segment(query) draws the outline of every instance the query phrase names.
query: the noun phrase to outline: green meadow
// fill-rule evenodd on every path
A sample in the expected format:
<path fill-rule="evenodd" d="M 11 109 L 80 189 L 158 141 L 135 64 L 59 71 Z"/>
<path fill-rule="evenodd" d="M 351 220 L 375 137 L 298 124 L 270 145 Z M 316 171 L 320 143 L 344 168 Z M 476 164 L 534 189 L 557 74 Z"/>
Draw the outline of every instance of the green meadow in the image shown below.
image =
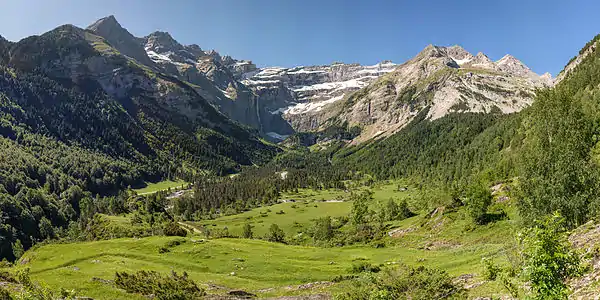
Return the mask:
<path fill-rule="evenodd" d="M 77 290 L 78 294 L 96 299 L 145 299 L 114 288 L 111 282 L 116 271 L 154 270 L 165 274 L 172 271 L 186 272 L 211 294 L 222 294 L 232 289 L 242 289 L 263 297 L 300 294 L 331 293 L 342 290 L 349 282 L 342 282 L 331 285 L 316 285 L 310 289 L 299 289 L 298 285 L 317 282 L 327 282 L 341 275 L 348 275 L 353 264 L 363 260 L 373 264 L 391 265 L 401 263 L 416 266 L 421 265 L 445 269 L 451 276 L 473 275 L 475 280 L 483 283 L 470 291 L 471 296 L 490 296 L 504 294 L 502 288 L 495 282 L 482 282 L 482 257 L 495 257 L 502 263 L 506 246 L 517 223 L 515 209 L 507 202 L 495 206 L 509 212 L 508 218 L 474 228 L 470 227 L 462 210 L 432 213 L 423 208 L 416 216 L 401 221 L 388 223 L 389 231 L 394 234 L 386 239 L 386 247 L 378 248 L 367 245 L 336 247 L 313 247 L 288 245 L 256 239 L 229 238 L 207 239 L 202 235 L 189 235 L 185 238 L 167 237 L 128 238 L 100 241 L 45 245 L 28 251 L 16 268 L 30 268 L 33 279 L 45 282 L 51 286 Z M 243 213 L 200 222 L 187 222 L 191 227 L 228 227 L 232 236 L 240 235 L 243 224 L 251 223 L 256 237 L 261 238 L 271 224 L 277 224 L 290 236 L 310 227 L 313 219 L 325 216 L 335 217 L 348 215 L 352 206 L 348 194 L 342 191 L 323 191 L 301 190 L 297 193 L 281 195 L 281 200 L 293 201 L 255 209 Z M 411 199 L 416 197 L 416 189 L 399 190 L 397 181 L 372 187 L 373 197 L 370 208 L 376 210 L 386 199 Z M 125 226 L 130 223 L 127 216 L 105 216 L 111 221 Z M 158 250 L 167 247 L 167 252 Z"/>

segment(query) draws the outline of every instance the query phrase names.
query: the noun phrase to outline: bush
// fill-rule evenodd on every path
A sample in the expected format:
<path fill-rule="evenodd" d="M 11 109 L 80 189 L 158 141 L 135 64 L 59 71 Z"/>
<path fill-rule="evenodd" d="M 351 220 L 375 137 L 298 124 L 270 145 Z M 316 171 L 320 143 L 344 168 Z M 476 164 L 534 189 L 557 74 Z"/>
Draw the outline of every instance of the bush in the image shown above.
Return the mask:
<path fill-rule="evenodd" d="M 313 227 L 311 231 L 312 236 L 315 241 L 328 241 L 333 238 L 334 234 L 331 217 L 328 216 L 326 217 L 319 218 L 314 221 Z"/>
<path fill-rule="evenodd" d="M 14 298 L 10 295 L 9 291 L 0 286 L 0 300 L 11 300 Z"/>
<path fill-rule="evenodd" d="M 353 273 L 361 273 L 366 272 L 377 273 L 381 271 L 381 269 L 379 266 L 368 263 L 370 262 L 363 261 L 354 262 L 350 270 Z"/>
<path fill-rule="evenodd" d="M 408 206 L 408 203 L 404 200 L 397 204 L 391 197 L 386 204 L 382 209 L 381 213 L 383 217 L 383 220 L 388 221 L 396 221 L 403 220 L 410 217 L 414 216 L 414 213 L 411 212 Z"/>
<path fill-rule="evenodd" d="M 451 277 L 445 271 L 422 267 L 413 268 L 405 266 L 399 266 L 399 267 L 375 274 L 370 273 L 356 280 L 355 284 L 349 287 L 342 293 L 335 295 L 334 299 L 343 300 L 368 300 L 372 299 L 385 300 L 407 299 L 420 300 L 458 298 L 460 299 L 464 292 L 462 288 L 454 284 Z"/>
<path fill-rule="evenodd" d="M 526 275 L 531 283 L 531 289 L 534 294 L 534 299 L 566 299 L 568 295 L 569 291 L 565 281 L 569 278 L 579 275 L 584 271 L 580 264 L 580 257 L 572 248 L 567 238 L 567 234 L 565 226 L 565 221 L 557 212 L 553 216 L 545 218 L 543 221 L 538 221 L 535 227 L 526 232 L 524 240 L 525 248 L 525 265 Z"/>
<path fill-rule="evenodd" d="M 242 237 L 247 239 L 251 239 L 253 238 L 253 234 L 252 225 L 248 223 L 246 223 L 243 228 Z"/>
<path fill-rule="evenodd" d="M 196 283 L 188 278 L 187 272 L 180 275 L 173 271 L 169 276 L 164 276 L 154 271 L 139 271 L 132 274 L 124 272 L 117 272 L 115 275 L 115 285 L 119 288 L 123 289 L 129 293 L 137 293 L 149 297 L 152 295 L 160 300 L 172 300 L 201 299 L 206 293 L 202 288 L 198 287 Z"/>
<path fill-rule="evenodd" d="M 492 196 L 490 191 L 485 185 L 481 184 L 476 184 L 469 187 L 466 193 L 466 198 L 467 210 L 469 215 L 472 219 L 475 224 L 481 225 L 486 223 L 487 217 L 487 211 L 492 202 Z"/>
<path fill-rule="evenodd" d="M 488 258 L 484 258 L 482 261 L 484 266 L 484 271 L 483 275 L 484 279 L 494 281 L 498 276 L 501 273 L 502 269 L 497 265 L 492 260 Z"/>
<path fill-rule="evenodd" d="M 272 224 L 269 229 L 269 231 L 266 236 L 265 238 L 269 241 L 271 242 L 275 242 L 284 243 L 285 239 L 285 234 L 281 228 L 276 224 Z"/>
<path fill-rule="evenodd" d="M 187 236 L 187 231 L 176 223 L 177 222 L 169 222 L 164 226 L 163 230 L 163 234 L 167 236 L 179 236 L 183 237 Z"/>

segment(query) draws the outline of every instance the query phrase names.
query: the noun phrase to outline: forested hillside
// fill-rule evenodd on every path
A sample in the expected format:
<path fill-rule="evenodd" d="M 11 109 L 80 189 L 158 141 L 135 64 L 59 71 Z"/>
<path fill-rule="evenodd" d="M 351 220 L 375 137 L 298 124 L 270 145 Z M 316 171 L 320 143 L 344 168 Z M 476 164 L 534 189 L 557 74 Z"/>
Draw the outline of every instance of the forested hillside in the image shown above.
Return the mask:
<path fill-rule="evenodd" d="M 120 54 L 102 39 L 74 26 L 66 25 L 40 36 L 34 36 L 13 44 L 0 39 L 0 144 L 3 148 L 0 157 L 0 258 L 13 258 L 12 245 L 18 242 L 28 249 L 34 242 L 55 236 L 55 231 L 66 229 L 69 223 L 78 220 L 83 202 L 90 207 L 118 196 L 121 190 L 166 178 L 183 178 L 191 181 L 199 176 L 228 174 L 239 171 L 242 165 L 264 164 L 276 153 L 277 149 L 260 141 L 255 132 L 228 119 L 217 111 L 185 83 L 139 65 L 135 61 Z"/>

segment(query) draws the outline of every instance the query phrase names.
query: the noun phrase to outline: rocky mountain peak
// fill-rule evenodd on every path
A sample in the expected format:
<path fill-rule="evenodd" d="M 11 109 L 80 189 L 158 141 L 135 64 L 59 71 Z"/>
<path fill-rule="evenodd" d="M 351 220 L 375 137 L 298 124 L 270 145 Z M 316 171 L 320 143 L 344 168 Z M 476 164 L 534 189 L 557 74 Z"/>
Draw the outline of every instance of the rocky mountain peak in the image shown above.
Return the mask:
<path fill-rule="evenodd" d="M 184 46 L 185 50 L 198 57 L 205 56 L 206 54 L 201 48 L 201 47 L 196 44 L 190 44 L 192 45 L 188 45 Z"/>
<path fill-rule="evenodd" d="M 460 65 L 461 65 L 468 62 L 474 58 L 474 56 L 470 53 L 460 46 L 456 45 L 449 47 L 446 48 L 446 50 L 448 55 Z"/>
<path fill-rule="evenodd" d="M 436 57 L 440 57 L 445 56 L 445 48 L 443 47 L 437 46 L 430 44 L 424 48 L 415 58 Z"/>
<path fill-rule="evenodd" d="M 156 53 L 173 52 L 185 49 L 179 42 L 178 42 L 167 32 L 156 31 L 145 37 L 146 41 L 145 45 L 145 49 L 155 51 Z"/>
<path fill-rule="evenodd" d="M 86 28 L 89 30 L 96 32 L 107 32 L 118 31 L 123 30 L 123 28 L 113 15 L 112 15 L 105 17 L 98 20 Z"/>
<path fill-rule="evenodd" d="M 141 63 L 150 66 L 154 66 L 153 61 L 151 61 L 142 45 L 141 39 L 134 37 L 131 33 L 121 26 L 114 16 L 113 15 L 100 19 L 86 28 L 95 34 L 102 37 L 112 46 L 120 52 L 125 55 L 136 60 Z"/>
<path fill-rule="evenodd" d="M 549 72 L 547 72 L 540 76 L 540 80 L 546 84 L 547 86 L 551 86 L 554 85 L 555 81 L 555 80 Z"/>
<path fill-rule="evenodd" d="M 211 57 L 215 60 L 220 62 L 222 61 L 222 57 L 221 56 L 216 50 L 213 49 L 206 52 L 205 51 L 206 55 Z"/>
<path fill-rule="evenodd" d="M 502 71 L 513 75 L 525 77 L 529 77 L 535 74 L 524 64 L 519 60 L 509 54 L 507 54 L 499 60 L 496 63 L 497 68 Z"/>
<path fill-rule="evenodd" d="M 467 67 L 480 68 L 494 70 L 497 68 L 495 63 L 491 60 L 490 60 L 488 56 L 481 52 L 478 52 L 476 56 L 470 61 L 466 65 Z"/>

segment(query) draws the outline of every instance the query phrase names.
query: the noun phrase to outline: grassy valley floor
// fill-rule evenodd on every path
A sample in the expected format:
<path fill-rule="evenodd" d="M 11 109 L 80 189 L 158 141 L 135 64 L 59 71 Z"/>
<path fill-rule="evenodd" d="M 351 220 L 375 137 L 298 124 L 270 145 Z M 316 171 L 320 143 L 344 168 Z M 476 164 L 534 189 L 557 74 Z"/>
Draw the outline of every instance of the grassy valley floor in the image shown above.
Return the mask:
<path fill-rule="evenodd" d="M 172 271 L 185 272 L 211 294 L 224 294 L 233 289 L 241 289 L 265 297 L 302 294 L 334 294 L 352 282 L 331 283 L 336 276 L 351 274 L 352 265 L 359 261 L 385 265 L 402 264 L 441 268 L 453 276 L 463 278 L 470 289 L 469 297 L 505 295 L 505 291 L 495 282 L 485 282 L 481 275 L 483 270 L 482 257 L 494 257 L 501 263 L 504 259 L 504 251 L 514 235 L 516 213 L 509 203 L 494 204 L 508 212 L 509 217 L 483 226 L 471 227 L 462 210 L 450 210 L 419 211 L 419 215 L 397 222 L 389 222 L 389 234 L 382 249 L 367 245 L 358 245 L 339 247 L 319 247 L 287 245 L 255 239 L 226 238 L 218 239 L 206 239 L 202 234 L 183 237 L 167 237 L 128 238 L 90 242 L 45 245 L 28 251 L 15 268 L 30 268 L 33 279 L 44 282 L 55 288 L 75 289 L 79 295 L 100 299 L 146 299 L 115 288 L 112 283 L 116 271 L 154 270 L 166 274 Z M 307 229 L 313 219 L 323 216 L 346 216 L 351 208 L 351 202 L 340 202 L 349 197 L 344 191 L 322 191 L 302 190 L 297 193 L 282 195 L 281 200 L 294 201 L 255 209 L 244 213 L 201 222 L 187 222 L 188 226 L 201 229 L 205 227 L 229 227 L 231 235 L 240 235 L 243 224 L 252 222 L 256 237 L 262 237 L 271 224 L 277 224 L 290 236 Z M 374 210 L 388 198 L 413 200 L 422 192 L 415 189 L 399 190 L 399 182 L 389 182 L 372 188 L 374 193 L 371 205 Z M 126 225 L 128 221 L 127 217 L 108 217 L 111 221 Z"/>

